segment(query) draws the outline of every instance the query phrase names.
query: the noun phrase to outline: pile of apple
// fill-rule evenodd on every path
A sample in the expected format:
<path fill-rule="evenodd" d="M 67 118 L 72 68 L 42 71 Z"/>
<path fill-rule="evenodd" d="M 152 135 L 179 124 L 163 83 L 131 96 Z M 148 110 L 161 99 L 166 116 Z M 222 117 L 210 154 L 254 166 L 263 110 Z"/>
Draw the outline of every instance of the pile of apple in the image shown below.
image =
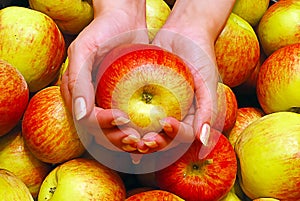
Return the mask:
<path fill-rule="evenodd" d="M 60 79 L 67 66 L 67 47 L 93 18 L 93 11 L 91 1 L 58 1 L 30 0 L 23 6 L 13 6 L 7 5 L 0 10 L 0 180 L 0 200 L 39 200 L 129 200 L 177 200 L 198 201 L 265 200 L 300 201 L 300 195 L 300 0 L 290 0 L 273 1 L 265 0 L 236 0 L 235 6 L 215 44 L 216 59 L 221 79 L 218 86 L 218 113 L 213 121 L 209 144 L 205 145 L 195 140 L 178 159 L 167 166 L 156 171 L 137 174 L 133 174 L 116 170 L 103 164 L 90 155 L 85 146 L 93 141 L 92 135 L 80 136 L 72 115 L 67 109 L 60 92 Z M 150 40 L 163 24 L 171 10 L 174 1 L 147 0 L 147 22 Z M 185 95 L 180 97 L 179 101 L 184 101 Z"/>

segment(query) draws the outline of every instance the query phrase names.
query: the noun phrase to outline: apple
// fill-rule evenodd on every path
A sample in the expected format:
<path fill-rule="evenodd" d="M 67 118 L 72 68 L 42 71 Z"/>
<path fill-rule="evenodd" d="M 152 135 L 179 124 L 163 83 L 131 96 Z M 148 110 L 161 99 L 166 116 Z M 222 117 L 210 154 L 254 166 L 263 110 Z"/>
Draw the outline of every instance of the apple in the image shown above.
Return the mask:
<path fill-rule="evenodd" d="M 36 198 L 41 184 L 46 176 L 50 171 L 52 167 L 51 165 L 43 162 L 37 159 L 29 150 L 24 142 L 22 135 L 21 128 L 17 127 L 8 134 L 0 138 L 0 168 L 9 170 L 10 171 L 23 181 L 25 185 L 29 188 L 30 193 L 32 194 L 33 198 Z"/>
<path fill-rule="evenodd" d="M 148 200 L 155 201 L 167 200 L 170 201 L 183 201 L 185 200 L 181 198 L 175 194 L 172 193 L 164 190 L 150 190 L 142 192 L 133 195 L 125 199 L 125 201 L 150 201 Z"/>
<path fill-rule="evenodd" d="M 258 198 L 256 199 L 252 200 L 254 201 L 281 201 L 279 199 L 271 198 Z"/>
<path fill-rule="evenodd" d="M 265 115 L 263 111 L 259 108 L 255 107 L 242 107 L 237 109 L 237 117 L 234 125 L 232 129 L 227 133 L 225 133 L 233 147 L 234 145 L 235 147 L 235 143 L 238 138 L 245 128 L 250 124 Z"/>
<path fill-rule="evenodd" d="M 39 193 L 38 197 L 38 201 L 60 201 L 79 200 L 83 201 L 102 200 L 108 200 L 123 201 L 126 197 L 126 193 L 125 189 L 124 184 L 117 172 L 103 165 L 97 161 L 92 159 L 77 158 L 65 162 L 61 164 L 52 170 L 45 179 L 42 184 Z"/>
<path fill-rule="evenodd" d="M 117 108 L 127 113 L 131 121 L 129 125 L 139 131 L 141 135 L 152 131 L 157 132 L 161 131 L 162 127 L 158 121 L 166 117 L 171 116 L 179 120 L 183 119 L 189 110 L 193 101 L 194 93 L 194 86 L 193 77 L 189 68 L 181 58 L 157 46 L 145 44 L 130 44 L 123 46 L 119 46 L 107 55 L 99 66 L 99 70 L 97 77 L 96 101 L 97 105 L 103 108 Z"/>
<path fill-rule="evenodd" d="M 238 15 L 247 21 L 253 27 L 257 25 L 269 6 L 269 0 L 236 0 L 236 1 L 232 10 L 232 12 Z"/>
<path fill-rule="evenodd" d="M 68 34 L 76 35 L 80 33 L 93 19 L 93 14 L 94 14 L 93 10 L 92 1 L 90 0 L 76 1 L 70 0 L 66 1 L 66 0 L 62 1 L 58 0 L 47 1 L 43 0 L 29 0 L 29 4 L 32 9 L 42 12 L 51 17 L 56 23 L 60 29 L 63 33 Z"/>
<path fill-rule="evenodd" d="M 218 106 L 216 119 L 213 122 L 212 127 L 218 130 L 223 133 L 229 132 L 229 130 L 231 130 L 234 125 L 236 120 L 238 107 L 238 103 L 236 97 L 234 93 L 230 87 L 223 83 L 219 82 L 217 88 L 217 94 Z"/>
<path fill-rule="evenodd" d="M 223 134 L 212 128 L 210 135 L 211 139 L 208 148 L 198 141 L 194 141 L 186 153 L 181 156 L 177 161 L 165 168 L 155 172 L 155 176 L 158 187 L 163 190 L 166 190 L 173 193 L 186 200 L 193 201 L 205 201 L 218 200 L 224 197 L 231 189 L 234 185 L 236 179 L 237 169 L 237 161 L 235 152 L 228 140 Z M 212 149 L 203 157 L 198 157 L 206 149 Z"/>
<path fill-rule="evenodd" d="M 141 187 L 137 187 L 127 190 L 126 194 L 126 198 L 127 198 L 136 194 L 152 190 L 158 190 L 152 187 L 146 186 L 143 187 L 142 185 Z"/>
<path fill-rule="evenodd" d="M 52 82 L 55 78 L 63 61 L 65 54 L 65 42 L 62 34 L 53 20 L 48 16 L 43 13 L 28 8 L 15 6 L 11 6 L 0 10 L 0 22 L 1 26 L 0 33 L 0 58 L 6 61 L 19 70 L 24 77 L 29 87 L 30 92 L 35 92 L 45 87 Z"/>
<path fill-rule="evenodd" d="M 51 163 L 61 163 L 74 158 L 78 157 L 84 153 L 85 149 L 81 141 L 85 138 L 80 138 L 77 132 L 72 116 L 69 112 L 61 95 L 60 88 L 59 86 L 49 86 L 34 94 L 34 95 L 30 100 L 27 109 L 25 110 L 22 122 L 22 133 L 26 144 L 35 157 L 44 162 Z"/>
<path fill-rule="evenodd" d="M 284 1 L 280 1 L 270 6 L 264 14 L 259 23 L 257 29 L 257 35 L 259 39 L 261 45 L 263 49 L 267 56 L 269 56 L 276 50 L 284 46 L 300 42 L 300 2 L 297 0 L 286 0 Z"/>
<path fill-rule="evenodd" d="M 6 134 L 16 126 L 19 122 L 27 106 L 29 99 L 29 89 L 27 84 L 24 78 L 20 72 L 10 64 L 0 59 L 0 89 L 1 93 L 0 100 L 0 137 Z"/>
<path fill-rule="evenodd" d="M 257 97 L 261 107 L 265 113 L 270 113 L 280 111 L 291 110 L 295 111 L 299 110 L 300 104 L 300 95 L 299 91 L 300 87 L 300 73 L 299 69 L 300 61 L 300 43 L 288 45 L 279 49 L 269 56 L 262 65 L 259 72 L 257 80 Z"/>
<path fill-rule="evenodd" d="M 282 200 L 300 200 L 300 193 L 299 189 L 300 177 L 300 154 L 300 128 L 299 124 L 300 120 L 300 114 L 284 111 L 267 114 L 249 125 L 245 128 L 237 140 L 235 145 L 235 149 L 239 162 L 239 169 L 238 174 L 240 185 L 244 193 L 251 199 L 256 199 L 262 197 L 270 197 Z"/>
<path fill-rule="evenodd" d="M 146 24 L 147 24 L 149 40 L 152 41 L 156 34 L 159 30 L 164 24 L 169 16 L 171 10 L 168 4 L 163 0 L 146 0 Z"/>
<path fill-rule="evenodd" d="M 220 201 L 241 201 L 241 200 L 233 191 L 229 191 L 226 195 L 226 196 L 221 199 Z"/>
<path fill-rule="evenodd" d="M 25 184 L 15 175 L 11 172 L 5 169 L 0 169 L 0 200 L 11 201 L 21 200 L 24 201 L 34 201 L 33 197 L 31 195 L 29 190 Z"/>
<path fill-rule="evenodd" d="M 250 75 L 254 70 L 256 65 L 259 60 L 260 54 L 260 48 L 258 39 L 254 30 L 250 24 L 245 20 L 237 15 L 233 13 L 231 13 L 223 29 L 219 35 L 215 43 L 215 48 L 216 60 L 219 72 L 223 83 L 231 87 L 235 87 L 245 82 Z"/>

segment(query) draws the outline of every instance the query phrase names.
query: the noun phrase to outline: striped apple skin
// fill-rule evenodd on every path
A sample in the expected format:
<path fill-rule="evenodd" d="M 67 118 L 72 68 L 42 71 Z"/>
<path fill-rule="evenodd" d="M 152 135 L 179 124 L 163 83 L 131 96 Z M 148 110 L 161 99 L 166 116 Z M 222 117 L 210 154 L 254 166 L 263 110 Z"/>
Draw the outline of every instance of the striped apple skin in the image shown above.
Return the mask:
<path fill-rule="evenodd" d="M 25 141 L 28 147 L 37 158 L 44 162 L 53 163 L 60 163 L 79 156 L 84 152 L 85 148 L 81 142 L 74 124 L 72 115 L 68 111 L 61 95 L 59 86 L 49 86 L 36 93 L 30 100 L 22 121 L 22 130 Z"/>

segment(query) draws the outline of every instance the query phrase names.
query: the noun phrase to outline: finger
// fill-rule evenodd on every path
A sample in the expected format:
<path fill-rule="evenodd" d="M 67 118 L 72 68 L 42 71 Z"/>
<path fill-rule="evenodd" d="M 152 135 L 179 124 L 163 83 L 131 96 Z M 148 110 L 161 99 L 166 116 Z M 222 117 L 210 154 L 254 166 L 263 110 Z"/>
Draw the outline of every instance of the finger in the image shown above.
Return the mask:
<path fill-rule="evenodd" d="M 130 120 L 126 114 L 126 113 L 123 112 L 117 109 L 109 109 L 95 108 L 97 121 L 98 122 L 100 127 L 104 129 L 107 128 L 111 128 L 117 126 L 121 126 L 126 124 L 130 122 Z"/>

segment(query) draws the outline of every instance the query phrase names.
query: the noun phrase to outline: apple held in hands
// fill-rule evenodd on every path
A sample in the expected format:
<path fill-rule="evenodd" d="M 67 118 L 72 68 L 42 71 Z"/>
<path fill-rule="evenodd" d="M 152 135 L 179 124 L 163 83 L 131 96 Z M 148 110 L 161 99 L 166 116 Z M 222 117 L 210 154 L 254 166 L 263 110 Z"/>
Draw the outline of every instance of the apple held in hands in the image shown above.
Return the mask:
<path fill-rule="evenodd" d="M 92 159 L 76 158 L 61 164 L 52 170 L 47 176 L 43 182 L 40 189 L 38 197 L 38 201 L 63 201 L 78 200 L 82 201 L 105 200 L 124 201 L 125 199 L 126 193 L 124 184 L 118 173 L 111 169 Z"/>
<path fill-rule="evenodd" d="M 300 114 L 292 112 L 276 112 L 264 116 L 247 126 L 236 141 L 235 148 L 236 153 L 239 160 L 239 170 L 238 175 L 241 187 L 247 196 L 252 199 L 263 197 L 275 198 L 281 200 L 300 200 L 300 193 L 299 189 L 300 179 L 300 145 Z"/>
<path fill-rule="evenodd" d="M 187 201 L 206 201 L 219 200 L 225 196 L 231 189 L 235 183 L 237 170 L 237 159 L 233 148 L 226 137 L 223 134 L 216 130 L 212 129 L 210 135 L 211 139 L 208 147 L 202 145 L 199 141 L 195 141 L 190 147 L 185 154 L 180 157 L 176 162 L 165 168 L 154 173 L 155 174 L 157 185 L 160 189 L 166 190 L 175 194 Z M 209 152 L 199 159 L 199 153 L 206 153 L 208 148 Z"/>
<path fill-rule="evenodd" d="M 99 68 L 103 70 L 98 72 L 98 82 L 96 94 L 96 101 L 97 105 L 103 108 L 114 108 L 119 109 L 127 113 L 131 121 L 129 124 L 143 135 L 144 134 L 152 131 L 157 132 L 161 131 L 162 127 L 159 120 L 170 116 L 179 120 L 183 119 L 189 110 L 193 101 L 194 93 L 194 84 L 193 77 L 189 68 L 179 57 L 154 45 L 138 44 L 132 44 L 118 47 L 108 54 L 104 59 Z"/>
<path fill-rule="evenodd" d="M 257 86 L 256 90 L 259 103 L 266 114 L 279 111 L 285 111 L 290 110 L 295 111 L 299 111 L 300 105 L 300 43 L 296 44 L 288 45 L 279 49 L 267 58 L 260 68 L 258 75 L 257 82 Z"/>
<path fill-rule="evenodd" d="M 48 16 L 38 11 L 23 7 L 11 6 L 0 10 L 0 22 L 1 26 L 0 33 L 0 58 L 6 61 L 19 70 L 24 77 L 28 85 L 31 92 L 35 92 L 43 88 L 52 82 L 55 78 L 63 61 L 65 53 L 65 42 L 62 34 L 53 20 Z"/>
<path fill-rule="evenodd" d="M 215 48 L 216 60 L 219 72 L 221 76 L 222 82 L 230 87 L 235 87 L 245 82 L 250 75 L 254 70 L 256 65 L 259 60 L 260 56 L 260 51 L 259 42 L 255 32 L 253 28 L 247 21 L 235 14 L 231 13 L 222 31 L 218 37 L 215 44 Z"/>
<path fill-rule="evenodd" d="M 0 137 L 6 134 L 14 128 L 17 125 L 23 114 L 27 106 L 29 99 L 29 89 L 27 84 L 24 78 L 20 72 L 10 64 L 0 59 L 0 89 L 1 93 L 0 100 Z"/>
<path fill-rule="evenodd" d="M 264 14 L 259 23 L 257 29 L 257 35 L 259 39 L 261 45 L 263 49 L 267 56 L 270 56 L 273 52 L 282 47 L 292 44 L 296 43 L 300 43 L 300 4 L 299 0 L 287 0 L 283 1 L 279 1 L 274 4 L 270 6 Z"/>
<path fill-rule="evenodd" d="M 84 153 L 85 149 L 81 141 L 84 136 L 81 139 L 78 135 L 72 116 L 67 109 L 64 101 L 61 95 L 59 86 L 49 86 L 36 93 L 30 100 L 27 108 L 24 114 L 22 124 L 22 130 L 24 139 L 30 151 L 41 161 L 49 163 L 60 163 L 79 156 Z"/>

